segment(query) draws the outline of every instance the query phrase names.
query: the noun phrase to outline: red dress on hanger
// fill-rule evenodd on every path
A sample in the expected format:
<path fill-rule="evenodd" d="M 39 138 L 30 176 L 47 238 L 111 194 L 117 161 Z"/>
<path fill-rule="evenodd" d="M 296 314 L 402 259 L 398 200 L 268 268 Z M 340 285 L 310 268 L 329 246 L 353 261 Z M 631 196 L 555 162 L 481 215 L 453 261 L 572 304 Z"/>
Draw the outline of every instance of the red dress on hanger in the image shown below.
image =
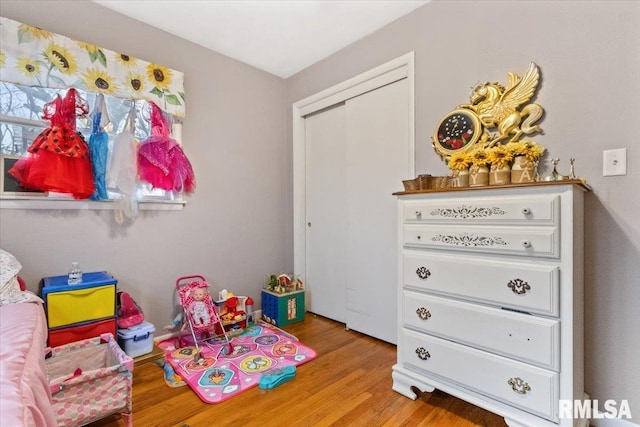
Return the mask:
<path fill-rule="evenodd" d="M 49 120 L 51 125 L 37 136 L 29 148 L 25 156 L 18 160 L 9 171 L 19 182 L 25 188 L 71 194 L 78 199 L 90 198 L 94 191 L 94 183 L 88 145 L 81 134 L 76 131 L 76 117 L 88 114 L 88 104 L 77 93 L 72 87 L 62 99 L 58 94 L 55 99 L 44 106 L 43 118 Z"/>

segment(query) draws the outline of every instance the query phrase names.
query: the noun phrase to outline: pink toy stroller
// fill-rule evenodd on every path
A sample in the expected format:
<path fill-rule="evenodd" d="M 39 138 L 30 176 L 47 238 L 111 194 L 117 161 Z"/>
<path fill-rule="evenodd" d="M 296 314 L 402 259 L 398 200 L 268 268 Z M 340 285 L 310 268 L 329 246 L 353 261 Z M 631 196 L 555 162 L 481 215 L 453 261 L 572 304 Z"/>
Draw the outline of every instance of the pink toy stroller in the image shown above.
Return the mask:
<path fill-rule="evenodd" d="M 182 333 L 187 326 L 191 333 L 196 349 L 196 353 L 193 359 L 197 362 L 203 357 L 200 349 L 199 342 L 206 342 L 214 340 L 223 340 L 226 345 L 226 350 L 227 354 L 231 353 L 233 349 L 222 322 L 219 317 L 214 301 L 208 291 L 209 286 L 204 277 L 199 275 L 181 277 L 176 280 L 176 288 L 180 302 L 184 312 L 184 318 L 178 339 L 180 348 L 182 345 Z"/>

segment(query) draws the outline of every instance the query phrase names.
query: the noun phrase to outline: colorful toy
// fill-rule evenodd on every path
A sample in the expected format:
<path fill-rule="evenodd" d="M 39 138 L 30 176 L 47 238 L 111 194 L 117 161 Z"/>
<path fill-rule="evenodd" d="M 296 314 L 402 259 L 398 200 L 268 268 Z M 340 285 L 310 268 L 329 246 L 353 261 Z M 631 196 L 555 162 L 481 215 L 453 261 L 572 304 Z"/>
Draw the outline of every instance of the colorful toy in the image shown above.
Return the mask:
<path fill-rule="evenodd" d="M 262 374 L 259 381 L 259 389 L 272 389 L 278 386 L 295 378 L 296 374 L 296 366 L 291 365 L 280 368 L 275 368 Z"/>
<path fill-rule="evenodd" d="M 275 275 L 267 275 L 264 286 L 264 289 L 275 293 L 288 293 L 298 291 L 304 289 L 304 283 L 299 277 L 292 274 L 287 274 L 283 273 L 277 276 Z"/>
<path fill-rule="evenodd" d="M 188 328 L 192 336 L 196 350 L 194 356 L 194 361 L 197 362 L 202 358 L 202 353 L 199 346 L 199 342 L 206 342 L 221 338 L 226 344 L 228 353 L 232 351 L 232 347 L 222 322 L 216 310 L 215 305 L 208 291 L 209 286 L 204 277 L 199 275 L 189 276 L 181 277 L 176 280 L 176 288 L 184 313 L 184 320 L 178 336 L 178 343 L 181 348 L 182 345 L 183 331 Z"/>
<path fill-rule="evenodd" d="M 180 387 L 186 385 L 183 379 L 176 373 L 171 365 L 164 359 L 160 359 L 153 362 L 157 365 L 163 369 L 165 382 L 168 386 L 173 388 Z"/>
<path fill-rule="evenodd" d="M 245 304 L 247 316 L 247 326 L 253 326 L 255 323 L 255 315 L 253 307 L 254 303 L 253 299 L 251 297 L 247 297 Z"/>

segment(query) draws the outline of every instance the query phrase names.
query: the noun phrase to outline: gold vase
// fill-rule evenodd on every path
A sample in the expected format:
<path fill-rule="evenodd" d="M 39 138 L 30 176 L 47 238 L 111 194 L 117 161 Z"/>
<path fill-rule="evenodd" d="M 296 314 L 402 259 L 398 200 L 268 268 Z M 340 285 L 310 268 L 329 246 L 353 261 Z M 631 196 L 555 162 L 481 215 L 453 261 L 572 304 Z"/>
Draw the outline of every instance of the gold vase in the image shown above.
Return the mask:
<path fill-rule="evenodd" d="M 469 185 L 469 172 L 468 168 L 463 170 L 454 170 L 452 174 L 453 178 L 452 183 L 452 187 L 468 187 Z"/>
<path fill-rule="evenodd" d="M 489 182 L 489 168 L 485 165 L 472 165 L 469 170 L 469 187 L 487 186 Z"/>
<path fill-rule="evenodd" d="M 528 160 L 524 155 L 515 157 L 513 165 L 511 169 L 511 183 L 529 183 L 535 181 L 535 162 Z"/>
<path fill-rule="evenodd" d="M 510 184 L 511 173 L 511 169 L 509 165 L 507 165 L 500 167 L 495 166 L 497 165 L 492 165 L 490 170 L 489 179 L 489 185 L 506 185 Z"/>

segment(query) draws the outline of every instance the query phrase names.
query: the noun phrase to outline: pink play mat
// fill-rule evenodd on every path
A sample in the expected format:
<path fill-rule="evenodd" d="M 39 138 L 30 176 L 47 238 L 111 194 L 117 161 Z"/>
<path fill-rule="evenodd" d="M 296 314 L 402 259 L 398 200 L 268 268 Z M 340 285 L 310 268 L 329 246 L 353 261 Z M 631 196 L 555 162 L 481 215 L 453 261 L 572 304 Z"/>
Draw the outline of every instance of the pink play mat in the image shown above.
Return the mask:
<path fill-rule="evenodd" d="M 200 398 L 207 403 L 219 403 L 257 385 L 262 374 L 274 368 L 281 368 L 291 365 L 298 366 L 314 359 L 317 355 L 315 351 L 301 343 L 293 336 L 267 323 L 260 322 L 255 326 L 249 327 L 242 334 L 231 339 L 232 351 L 228 355 L 228 346 L 222 341 L 200 345 L 204 358 L 196 362 L 194 358 L 196 347 L 191 345 L 189 336 L 183 337 L 183 348 L 177 348 L 177 338 L 162 341 L 158 345 L 165 353 L 166 360 Z"/>

